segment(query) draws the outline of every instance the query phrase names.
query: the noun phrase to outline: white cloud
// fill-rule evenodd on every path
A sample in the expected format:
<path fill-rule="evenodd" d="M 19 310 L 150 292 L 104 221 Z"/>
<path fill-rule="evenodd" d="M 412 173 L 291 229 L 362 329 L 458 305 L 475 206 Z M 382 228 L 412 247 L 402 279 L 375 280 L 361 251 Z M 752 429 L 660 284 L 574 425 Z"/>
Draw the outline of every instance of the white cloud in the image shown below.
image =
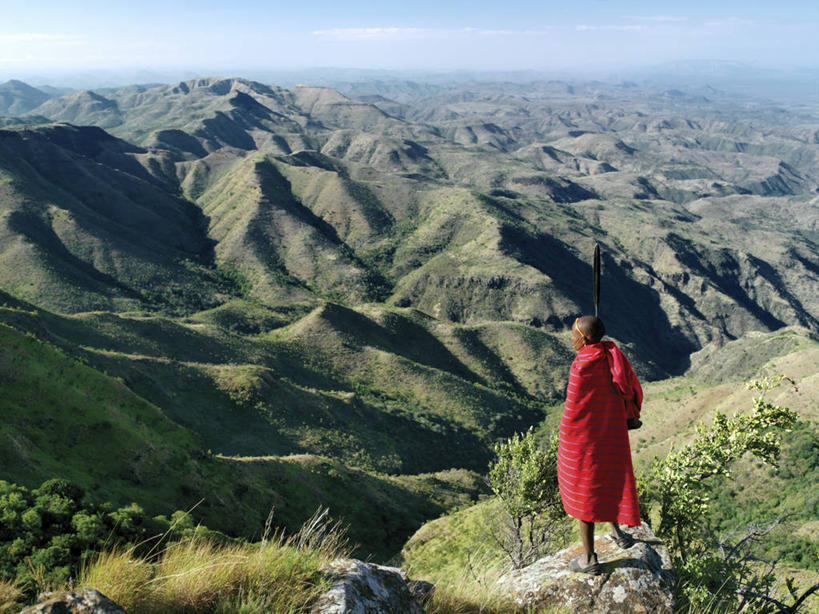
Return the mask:
<path fill-rule="evenodd" d="M 662 22 L 683 22 L 688 20 L 688 17 L 684 16 L 664 15 L 647 15 L 643 16 L 631 16 L 627 18 L 641 21 Z"/>
<path fill-rule="evenodd" d="M 577 25 L 575 29 L 579 31 L 638 31 L 646 29 L 645 26 L 639 25 L 592 25 L 580 24 L 582 25 Z"/>
<path fill-rule="evenodd" d="M 734 17 L 729 17 L 724 19 L 718 20 L 706 21 L 703 25 L 710 28 L 731 27 L 741 25 L 749 25 L 755 23 L 751 20 Z"/>
<path fill-rule="evenodd" d="M 509 29 L 488 29 L 469 27 L 458 29 L 425 28 L 378 27 L 356 28 L 336 28 L 311 31 L 313 35 L 326 40 L 351 42 L 370 41 L 385 41 L 427 39 L 442 39 L 460 36 L 494 36 L 498 37 L 519 36 L 534 36 L 543 35 L 550 32 L 552 28 L 548 26 L 538 29 L 527 29 L 523 30 Z"/>
<path fill-rule="evenodd" d="M 381 27 L 369 27 L 365 28 L 335 28 L 319 30 L 314 30 L 312 34 L 324 39 L 338 41 L 361 41 L 384 40 L 409 40 L 441 36 L 444 30 L 421 28 Z"/>
<path fill-rule="evenodd" d="M 24 33 L 0 33 L 0 42 L 74 42 L 83 40 L 83 36 L 64 34 L 53 34 L 26 32 Z"/>
<path fill-rule="evenodd" d="M 472 33 L 483 36 L 535 36 L 547 34 L 552 32 L 554 28 L 549 26 L 538 29 L 526 29 L 522 30 L 508 29 L 486 29 L 466 28 L 464 32 Z"/>

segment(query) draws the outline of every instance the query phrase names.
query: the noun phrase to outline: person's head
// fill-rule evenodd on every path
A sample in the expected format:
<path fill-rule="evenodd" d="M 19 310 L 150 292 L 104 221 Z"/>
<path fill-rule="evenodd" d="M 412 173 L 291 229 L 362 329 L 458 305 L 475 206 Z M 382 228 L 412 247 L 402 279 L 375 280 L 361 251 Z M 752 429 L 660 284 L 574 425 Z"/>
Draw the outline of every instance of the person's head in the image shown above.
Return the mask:
<path fill-rule="evenodd" d="M 572 330 L 572 343 L 575 350 L 579 350 L 586 345 L 600 342 L 605 334 L 605 327 L 601 319 L 595 316 L 581 316 L 575 320 Z"/>

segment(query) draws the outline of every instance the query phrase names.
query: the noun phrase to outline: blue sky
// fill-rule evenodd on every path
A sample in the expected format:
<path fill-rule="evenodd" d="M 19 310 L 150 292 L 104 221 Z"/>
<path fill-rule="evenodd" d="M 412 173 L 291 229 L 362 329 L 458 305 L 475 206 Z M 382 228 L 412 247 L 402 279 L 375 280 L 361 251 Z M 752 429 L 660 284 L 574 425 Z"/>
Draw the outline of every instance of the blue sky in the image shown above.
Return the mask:
<path fill-rule="evenodd" d="M 672 2 L 582 0 L 565 2 L 424 0 L 410 2 L 312 1 L 209 0 L 185 2 L 170 0 L 102 1 L 0 0 L 0 77 L 22 72 L 100 69 L 188 69 L 216 74 L 247 69 L 298 69 L 329 66 L 384 69 L 593 71 L 597 68 L 639 66 L 689 59 L 713 59 L 775 67 L 819 67 L 819 2 L 737 0 Z"/>

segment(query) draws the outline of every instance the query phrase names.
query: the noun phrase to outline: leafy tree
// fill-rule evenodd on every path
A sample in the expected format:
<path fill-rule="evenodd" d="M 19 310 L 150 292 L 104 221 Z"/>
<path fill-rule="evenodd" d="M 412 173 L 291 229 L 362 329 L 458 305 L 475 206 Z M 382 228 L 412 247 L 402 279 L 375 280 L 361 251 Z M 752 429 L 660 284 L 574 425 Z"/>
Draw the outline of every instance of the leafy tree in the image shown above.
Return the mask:
<path fill-rule="evenodd" d="M 502 503 L 505 514 L 491 534 L 508 557 L 515 568 L 520 568 L 534 561 L 550 547 L 559 532 L 559 521 L 563 516 L 557 480 L 557 435 L 551 437 L 547 448 L 543 449 L 538 442 L 532 428 L 522 435 L 516 434 L 505 442 L 495 445 L 496 460 L 491 465 L 488 478 L 490 486 Z"/>

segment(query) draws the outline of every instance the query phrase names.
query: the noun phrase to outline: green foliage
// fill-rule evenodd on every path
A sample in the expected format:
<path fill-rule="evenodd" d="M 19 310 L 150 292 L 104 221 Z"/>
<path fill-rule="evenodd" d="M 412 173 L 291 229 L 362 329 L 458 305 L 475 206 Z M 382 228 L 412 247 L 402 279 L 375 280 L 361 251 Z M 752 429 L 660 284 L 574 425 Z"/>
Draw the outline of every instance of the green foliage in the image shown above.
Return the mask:
<path fill-rule="evenodd" d="M 500 501 L 508 522 L 505 527 L 499 527 L 501 546 L 509 557 L 514 567 L 519 568 L 533 561 L 550 545 L 555 533 L 557 521 L 562 514 L 557 476 L 557 434 L 550 437 L 548 448 L 542 449 L 531 426 L 523 435 L 515 434 L 505 442 L 496 444 L 494 449 L 497 457 L 490 467 L 488 478 L 491 488 Z"/>
<path fill-rule="evenodd" d="M 684 599 L 696 608 L 732 601 L 749 571 L 746 560 L 739 556 L 740 544 L 748 543 L 752 531 L 731 548 L 708 540 L 706 529 L 711 503 L 708 486 L 717 478 L 730 476 L 733 464 L 748 453 L 762 462 L 775 466 L 779 457 L 783 432 L 790 430 L 796 422 L 796 414 L 787 408 L 773 404 L 765 398 L 765 394 L 786 380 L 794 383 L 783 375 L 775 378 L 765 378 L 749 383 L 748 388 L 761 391 L 753 401 L 753 408 L 750 413 L 729 418 L 717 411 L 710 427 L 701 422 L 697 427 L 695 439 L 678 450 L 673 450 L 664 458 L 654 460 L 646 479 L 641 480 L 640 489 L 644 512 L 648 512 L 659 535 L 670 545 Z M 756 577 L 757 590 L 768 588 L 772 580 L 770 573 Z"/>
<path fill-rule="evenodd" d="M 676 451 L 671 451 L 665 458 L 655 460 L 650 470 L 649 481 L 651 488 L 648 494 L 659 506 L 658 535 L 672 542 L 681 556 L 686 559 L 686 545 L 697 539 L 710 506 L 710 499 L 705 488 L 709 480 L 719 476 L 730 476 L 730 465 L 748 452 L 764 463 L 775 465 L 780 453 L 782 432 L 793 427 L 796 421 L 796 414 L 787 408 L 775 405 L 765 399 L 764 393 L 779 385 L 786 377 L 768 378 L 752 382 L 748 387 L 762 391 L 754 400 L 752 412 L 746 415 L 737 415 L 730 419 L 716 411 L 711 427 L 701 423 L 697 426 L 695 440 Z"/>
<path fill-rule="evenodd" d="M 550 507 L 559 493 L 557 485 L 556 460 L 557 438 L 551 437 L 549 447 L 545 450 L 540 447 L 532 428 L 522 435 L 515 434 L 505 442 L 496 444 L 494 450 L 497 456 L 489 471 L 489 482 L 494 493 L 500 498 L 509 514 L 515 516 L 539 513 Z"/>
<path fill-rule="evenodd" d="M 221 290 L 239 297 L 245 297 L 249 295 L 252 290 L 252 284 L 233 261 L 220 263 L 216 271 L 219 279 L 222 283 Z"/>
<path fill-rule="evenodd" d="M 109 505 L 96 505 L 83 502 L 84 492 L 77 486 L 61 478 L 45 481 L 38 489 L 32 490 L 0 480 L 0 579 L 14 580 L 28 593 L 64 584 L 92 554 L 117 543 L 132 543 L 144 536 L 146 519 L 142 509 L 136 505 L 115 509 Z"/>
<path fill-rule="evenodd" d="M 767 518 L 782 518 L 783 522 L 772 531 L 767 539 L 755 546 L 755 554 L 766 560 L 778 560 L 781 564 L 819 572 L 819 553 L 815 539 L 815 530 L 811 528 L 819 517 L 819 495 L 815 487 L 819 480 L 819 432 L 814 424 L 800 419 L 783 443 L 778 466 L 772 467 L 746 459 L 734 473 L 733 478 L 720 480 L 708 489 L 712 502 L 708 521 L 711 532 L 723 535 L 738 526 L 746 526 Z"/>
<path fill-rule="evenodd" d="M 0 480 L 0 582 L 11 582 L 29 596 L 38 591 L 55 589 L 64 585 L 101 552 L 128 546 L 136 553 L 145 554 L 155 550 L 159 539 L 163 543 L 205 538 L 215 544 L 233 541 L 222 534 L 195 523 L 189 512 L 177 510 L 168 518 L 164 516 L 149 518 L 137 503 L 117 508 L 109 503 L 97 504 L 86 500 L 84 489 L 66 480 L 54 478 L 46 481 L 35 490 Z"/>

